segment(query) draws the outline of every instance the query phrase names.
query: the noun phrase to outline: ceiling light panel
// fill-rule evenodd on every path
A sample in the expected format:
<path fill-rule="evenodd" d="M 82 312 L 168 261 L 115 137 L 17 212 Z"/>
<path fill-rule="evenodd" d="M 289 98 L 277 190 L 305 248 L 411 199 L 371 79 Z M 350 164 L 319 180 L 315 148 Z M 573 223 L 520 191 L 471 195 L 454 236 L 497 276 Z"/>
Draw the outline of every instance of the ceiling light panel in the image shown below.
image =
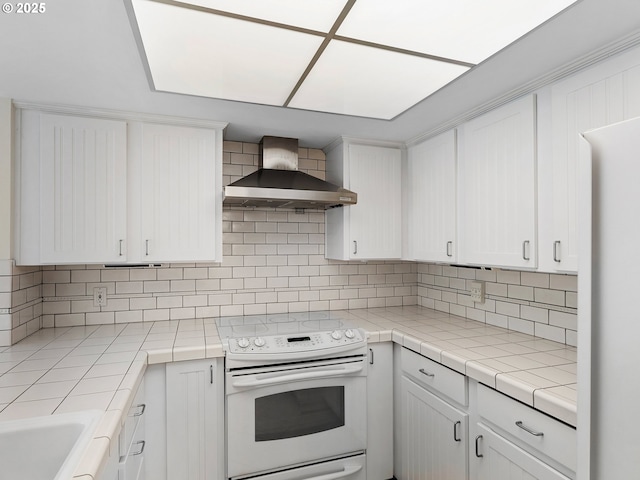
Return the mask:
<path fill-rule="evenodd" d="M 541 24 L 576 1 L 572 0 L 433 0 L 358 0 L 336 33 L 339 35 L 471 63 L 479 63 Z"/>
<path fill-rule="evenodd" d="M 190 0 L 182 2 L 241 15 L 318 31 L 325 33 L 329 31 L 346 4 L 346 0 Z"/>
<path fill-rule="evenodd" d="M 465 72 L 469 68 L 456 65 L 341 41 L 332 40 L 288 106 L 297 108 L 350 115 L 386 119 L 393 118 Z"/>
<path fill-rule="evenodd" d="M 157 90 L 271 105 L 283 105 L 321 43 L 323 37 L 267 26 L 145 0 L 134 0 L 133 5 L 154 85 Z"/>

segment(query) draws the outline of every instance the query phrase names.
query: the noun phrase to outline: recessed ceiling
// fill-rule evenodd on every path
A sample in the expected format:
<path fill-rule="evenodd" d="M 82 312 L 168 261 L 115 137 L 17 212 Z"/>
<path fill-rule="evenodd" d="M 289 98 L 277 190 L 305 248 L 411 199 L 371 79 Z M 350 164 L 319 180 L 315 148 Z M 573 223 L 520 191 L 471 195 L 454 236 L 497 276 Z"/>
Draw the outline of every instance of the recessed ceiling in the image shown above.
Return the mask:
<path fill-rule="evenodd" d="M 394 0 L 194 0 L 181 2 L 172 0 L 131 0 L 143 55 L 153 88 L 159 91 L 388 120 L 393 119 L 469 70 L 571 5 L 577 0 Z"/>

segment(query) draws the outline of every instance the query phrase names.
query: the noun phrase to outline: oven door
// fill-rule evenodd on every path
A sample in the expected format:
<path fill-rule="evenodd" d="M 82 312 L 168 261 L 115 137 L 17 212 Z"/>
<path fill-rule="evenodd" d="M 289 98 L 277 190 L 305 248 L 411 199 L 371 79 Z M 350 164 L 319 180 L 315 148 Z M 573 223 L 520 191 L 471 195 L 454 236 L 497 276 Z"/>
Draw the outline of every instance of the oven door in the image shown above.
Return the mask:
<path fill-rule="evenodd" d="M 286 467 L 366 450 L 366 363 L 363 357 L 341 363 L 323 362 L 316 364 L 297 364 L 279 367 L 274 371 L 258 370 L 254 372 L 244 370 L 240 372 L 227 374 L 227 425 L 228 477 L 234 477 L 272 471 Z"/>

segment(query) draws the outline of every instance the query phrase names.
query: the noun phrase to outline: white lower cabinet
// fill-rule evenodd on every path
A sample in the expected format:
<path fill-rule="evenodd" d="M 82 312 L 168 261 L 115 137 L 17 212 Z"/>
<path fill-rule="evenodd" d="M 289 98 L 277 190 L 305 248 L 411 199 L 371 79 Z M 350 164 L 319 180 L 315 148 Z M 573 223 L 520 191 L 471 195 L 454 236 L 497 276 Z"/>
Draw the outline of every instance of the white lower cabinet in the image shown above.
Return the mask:
<path fill-rule="evenodd" d="M 478 433 L 475 440 L 475 454 L 478 459 L 477 480 L 568 480 L 568 478 L 539 459 L 533 456 L 484 425 L 477 425 Z"/>
<path fill-rule="evenodd" d="M 367 480 L 387 480 L 393 477 L 393 417 L 391 413 L 393 409 L 393 346 L 392 342 L 369 344 L 369 360 L 367 382 L 367 469 Z"/>
<path fill-rule="evenodd" d="M 477 384 L 477 417 L 472 438 L 474 480 L 519 480 L 523 479 L 552 480 L 575 478 L 577 455 L 577 441 L 575 429 L 536 410 L 488 387 Z"/>
<path fill-rule="evenodd" d="M 145 412 L 146 408 L 144 384 L 141 384 L 127 415 L 119 437 L 119 441 L 120 459 L 118 471 L 118 480 L 145 480 L 144 461 L 145 457 L 144 452 L 146 444 L 145 419 Z"/>
<path fill-rule="evenodd" d="M 438 383 L 444 385 L 446 392 L 459 391 L 458 386 L 462 386 L 465 393 L 462 403 L 466 403 L 466 378 L 462 375 L 406 349 L 402 349 L 396 358 L 401 360 L 400 375 L 396 382 L 396 386 L 399 390 L 399 404 L 395 410 L 399 420 L 399 430 L 396 434 L 397 447 L 395 475 L 398 480 L 466 480 L 468 476 L 468 422 L 469 416 L 457 402 L 452 402 L 447 395 L 437 388 Z M 416 375 L 423 376 L 427 383 L 423 383 Z"/>
<path fill-rule="evenodd" d="M 224 463 L 222 454 L 224 443 L 224 410 L 223 371 L 222 362 L 213 359 L 169 363 L 166 368 L 167 446 L 167 479 L 172 480 L 218 480 L 224 477 Z"/>
<path fill-rule="evenodd" d="M 225 478 L 224 441 L 224 393 L 223 358 L 183 361 L 149 366 L 145 375 L 146 391 L 149 399 L 147 407 L 147 443 L 145 452 L 146 478 L 156 480 L 219 480 Z"/>
<path fill-rule="evenodd" d="M 125 417 L 119 434 L 110 445 L 109 457 L 99 479 L 104 480 L 143 480 L 150 477 L 146 476 L 145 467 L 145 449 L 147 441 L 146 432 L 146 393 L 144 379 L 138 388 L 131 405 Z"/>

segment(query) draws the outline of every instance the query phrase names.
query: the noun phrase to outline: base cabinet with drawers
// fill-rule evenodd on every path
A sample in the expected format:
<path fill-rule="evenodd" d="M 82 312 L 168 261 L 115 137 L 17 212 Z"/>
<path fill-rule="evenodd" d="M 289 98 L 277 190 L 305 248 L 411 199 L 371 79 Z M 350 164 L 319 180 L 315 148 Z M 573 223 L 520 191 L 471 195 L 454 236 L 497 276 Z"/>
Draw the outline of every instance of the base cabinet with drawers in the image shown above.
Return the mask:
<path fill-rule="evenodd" d="M 537 410 L 400 345 L 394 345 L 394 472 L 396 480 L 568 480 L 576 478 L 577 440 L 575 429 Z"/>
<path fill-rule="evenodd" d="M 544 480 L 555 480 L 575 478 L 577 455 L 577 441 L 575 429 L 507 396 L 481 384 L 477 384 L 477 418 L 473 434 L 473 452 L 476 474 L 474 478 L 481 480 L 518 480 L 522 478 Z"/>
<path fill-rule="evenodd" d="M 400 433 L 395 437 L 397 442 L 395 466 L 397 480 L 464 480 L 468 478 L 468 422 L 469 416 L 465 409 L 467 402 L 467 377 L 405 348 L 396 346 L 395 359 L 400 360 L 399 375 L 396 379 L 397 398 L 400 400 L 395 412 Z"/>
<path fill-rule="evenodd" d="M 111 444 L 109 457 L 99 478 L 103 480 L 143 480 L 147 478 L 145 474 L 145 448 L 147 443 L 146 424 L 146 406 L 144 379 L 138 387 L 131 405 L 123 421 L 121 429 L 116 441 Z"/>

